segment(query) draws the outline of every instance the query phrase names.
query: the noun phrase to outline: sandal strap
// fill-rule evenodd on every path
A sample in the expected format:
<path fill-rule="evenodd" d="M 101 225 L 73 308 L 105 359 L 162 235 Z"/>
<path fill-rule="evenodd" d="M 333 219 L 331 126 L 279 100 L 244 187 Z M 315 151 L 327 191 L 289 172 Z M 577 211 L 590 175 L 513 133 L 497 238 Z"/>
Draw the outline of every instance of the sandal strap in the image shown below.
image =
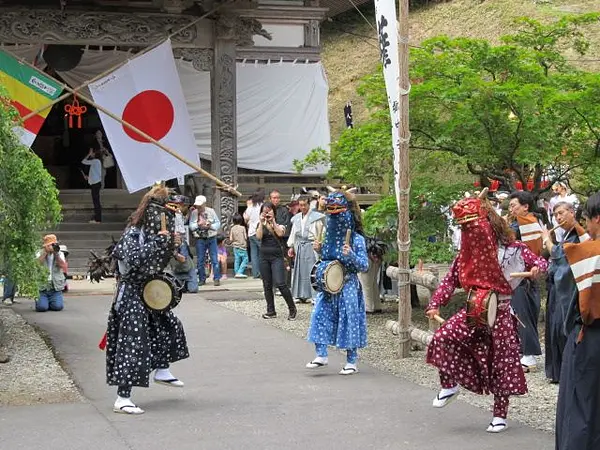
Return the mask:
<path fill-rule="evenodd" d="M 452 397 L 458 393 L 458 391 L 453 393 L 440 397 L 439 392 L 437 395 L 437 399 L 441 401 Z M 491 426 L 491 423 L 490 424 Z"/>

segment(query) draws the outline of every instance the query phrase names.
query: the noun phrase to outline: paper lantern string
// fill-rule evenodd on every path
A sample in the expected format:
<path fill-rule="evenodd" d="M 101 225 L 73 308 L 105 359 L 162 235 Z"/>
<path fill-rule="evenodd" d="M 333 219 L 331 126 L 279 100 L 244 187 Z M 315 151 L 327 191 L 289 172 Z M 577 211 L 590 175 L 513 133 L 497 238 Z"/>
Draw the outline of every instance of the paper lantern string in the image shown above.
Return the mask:
<path fill-rule="evenodd" d="M 83 105 L 80 105 L 78 100 L 74 94 L 72 104 L 67 104 L 64 108 L 65 112 L 69 115 L 69 125 L 68 123 L 69 128 L 73 128 L 73 116 L 77 116 L 77 128 L 82 128 L 82 123 L 81 116 L 87 112 L 87 106 Z"/>

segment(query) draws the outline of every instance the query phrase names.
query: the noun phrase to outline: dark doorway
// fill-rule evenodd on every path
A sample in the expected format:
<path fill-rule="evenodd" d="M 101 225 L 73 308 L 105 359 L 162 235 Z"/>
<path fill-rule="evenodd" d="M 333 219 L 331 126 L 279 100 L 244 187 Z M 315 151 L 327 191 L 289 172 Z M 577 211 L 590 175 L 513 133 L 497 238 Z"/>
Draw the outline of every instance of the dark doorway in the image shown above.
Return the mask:
<path fill-rule="evenodd" d="M 112 154 L 109 144 L 104 135 L 104 131 L 97 110 L 78 98 L 80 105 L 88 107 L 86 111 L 81 117 L 81 128 L 78 127 L 77 118 L 73 118 L 73 126 L 69 127 L 69 116 L 65 112 L 65 106 L 73 102 L 72 96 L 53 106 L 32 146 L 32 150 L 41 158 L 45 167 L 55 178 L 58 189 L 87 189 L 89 186 L 83 174 L 87 174 L 88 166 L 81 164 L 91 148 L 98 148 L 99 144 L 97 136 L 98 132 L 102 133 L 102 145 Z M 116 166 L 106 169 L 104 188 L 119 188 L 117 181 L 118 175 Z"/>

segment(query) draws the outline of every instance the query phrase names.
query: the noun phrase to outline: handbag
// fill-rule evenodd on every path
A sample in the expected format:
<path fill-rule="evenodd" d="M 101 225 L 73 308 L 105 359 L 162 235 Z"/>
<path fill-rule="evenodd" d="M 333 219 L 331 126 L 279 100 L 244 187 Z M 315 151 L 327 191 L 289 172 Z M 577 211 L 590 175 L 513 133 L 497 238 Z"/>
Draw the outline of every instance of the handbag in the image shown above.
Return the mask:
<path fill-rule="evenodd" d="M 109 153 L 103 158 L 103 167 L 106 169 L 114 167 L 115 165 L 114 157 Z"/>

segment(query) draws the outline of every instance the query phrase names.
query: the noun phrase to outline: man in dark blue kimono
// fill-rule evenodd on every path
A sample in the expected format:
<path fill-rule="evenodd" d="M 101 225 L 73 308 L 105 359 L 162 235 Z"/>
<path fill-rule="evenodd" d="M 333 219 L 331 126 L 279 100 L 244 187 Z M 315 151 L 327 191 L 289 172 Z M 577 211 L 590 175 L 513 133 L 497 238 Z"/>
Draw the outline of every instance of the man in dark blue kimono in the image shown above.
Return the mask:
<path fill-rule="evenodd" d="M 579 244 L 564 244 L 564 251 L 577 285 L 577 291 L 569 305 L 565 321 L 565 331 L 569 334 L 564 350 L 560 378 L 556 425 L 556 450 L 596 450 L 600 448 L 600 283 L 596 274 L 600 272 L 600 192 L 590 197 L 585 205 L 583 213 L 586 220 L 586 227 L 591 239 Z"/>
<path fill-rule="evenodd" d="M 564 239 L 554 246 L 548 231 L 544 230 L 544 243 L 551 256 L 547 282 L 548 292 L 548 298 L 546 308 L 545 346 L 545 367 L 546 377 L 553 383 L 558 383 L 562 361 L 563 351 L 567 337 L 564 330 L 564 322 L 569 303 L 576 293 L 577 289 L 571 270 L 564 253 L 563 244 L 568 243 L 576 243 L 585 242 L 590 237 L 577 222 L 575 218 L 575 208 L 571 203 L 559 202 L 553 208 L 553 216 L 564 232 L 559 234 Z"/>

